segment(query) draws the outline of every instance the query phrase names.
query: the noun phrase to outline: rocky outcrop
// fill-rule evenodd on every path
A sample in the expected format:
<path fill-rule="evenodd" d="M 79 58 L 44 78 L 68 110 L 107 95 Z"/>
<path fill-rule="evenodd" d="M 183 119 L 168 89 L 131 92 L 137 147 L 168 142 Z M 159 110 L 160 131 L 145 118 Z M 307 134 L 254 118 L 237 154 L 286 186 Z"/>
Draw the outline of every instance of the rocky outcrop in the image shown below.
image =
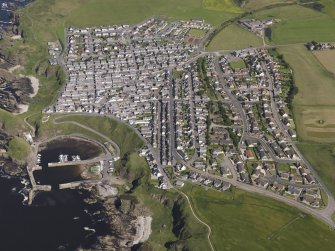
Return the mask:
<path fill-rule="evenodd" d="M 137 246 L 146 241 L 149 237 L 151 233 L 151 223 L 152 219 L 150 211 L 133 196 L 129 195 L 115 196 L 116 188 L 113 188 L 109 183 L 104 183 L 96 186 L 91 189 L 92 197 L 100 200 L 102 204 L 104 218 L 108 224 L 110 233 L 109 235 L 98 237 L 98 241 L 93 250 L 107 250 L 111 251 L 115 250 L 120 251 L 132 250 Z M 79 248 L 77 251 L 85 251 L 87 250 Z"/>
<path fill-rule="evenodd" d="M 20 112 L 19 108 L 21 104 L 25 105 L 29 103 L 31 98 L 31 96 L 34 92 L 31 82 L 29 78 L 20 78 L 9 81 L 5 78 L 0 76 L 0 108 L 1 108 L 10 112 Z"/>

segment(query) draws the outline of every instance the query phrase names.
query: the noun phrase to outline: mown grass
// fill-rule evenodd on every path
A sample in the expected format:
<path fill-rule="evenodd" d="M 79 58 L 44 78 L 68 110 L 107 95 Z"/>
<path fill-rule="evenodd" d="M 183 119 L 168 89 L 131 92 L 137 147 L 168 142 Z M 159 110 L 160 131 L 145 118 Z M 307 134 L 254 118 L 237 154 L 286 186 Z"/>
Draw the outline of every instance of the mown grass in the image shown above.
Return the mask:
<path fill-rule="evenodd" d="M 196 37 L 203 37 L 205 35 L 206 31 L 198 29 L 190 29 L 190 32 L 189 30 L 188 35 Z"/>
<path fill-rule="evenodd" d="M 246 68 L 246 64 L 245 63 L 242 59 L 234 61 L 233 61 L 229 63 L 232 68 L 235 69 L 241 69 Z"/>
<path fill-rule="evenodd" d="M 332 249 L 335 243 L 335 232 L 330 230 L 326 225 L 309 215 L 303 214 L 298 210 L 294 208 L 277 201 L 257 195 L 234 189 L 230 192 L 220 192 L 212 190 L 205 191 L 202 187 L 191 185 L 187 185 L 184 190 L 191 197 L 192 203 L 197 213 L 201 219 L 211 226 L 212 230 L 212 239 L 215 246 L 216 250 L 313 250 L 323 250 Z"/>
<path fill-rule="evenodd" d="M 29 144 L 23 139 L 18 137 L 14 137 L 13 139 L 9 141 L 8 150 L 8 155 L 16 162 L 20 164 L 23 164 L 27 162 L 29 157 L 30 157 L 31 152 L 31 148 Z"/>
<path fill-rule="evenodd" d="M 216 35 L 210 43 L 206 49 L 207 51 L 228 50 L 240 49 L 250 47 L 254 47 L 263 45 L 262 38 L 261 38 L 250 32 L 245 30 L 236 24 L 232 24 L 225 28 Z"/>

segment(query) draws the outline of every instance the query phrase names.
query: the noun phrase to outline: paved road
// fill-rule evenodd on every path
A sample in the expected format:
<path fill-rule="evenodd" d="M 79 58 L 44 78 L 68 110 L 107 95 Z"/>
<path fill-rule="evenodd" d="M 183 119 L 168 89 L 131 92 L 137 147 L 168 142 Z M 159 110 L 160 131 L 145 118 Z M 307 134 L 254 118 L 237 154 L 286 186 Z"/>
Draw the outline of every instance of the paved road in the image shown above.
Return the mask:
<path fill-rule="evenodd" d="M 229 183 L 238 188 L 250 192 L 260 194 L 265 196 L 270 197 L 283 202 L 287 204 L 295 207 L 320 219 L 333 228 L 335 228 L 335 225 L 331 218 L 331 214 L 330 216 L 329 213 L 328 207 L 323 209 L 314 209 L 307 206 L 299 202 L 285 197 L 259 187 L 241 182 L 234 179 L 231 179 L 216 175 L 211 174 L 192 167 L 187 167 L 191 170 L 200 174 L 205 177 L 214 179 L 218 179 Z"/>
<path fill-rule="evenodd" d="M 243 108 L 241 104 L 237 99 L 231 92 L 228 87 L 224 78 L 223 73 L 221 67 L 219 63 L 219 58 L 217 57 L 215 57 L 215 67 L 218 78 L 222 88 L 227 95 L 231 101 L 234 107 L 238 109 L 240 112 L 240 116 L 242 120 L 243 125 L 242 129 L 242 135 L 239 142 L 239 147 L 242 145 L 245 139 L 245 135 L 249 132 L 249 125 L 247 120 L 246 115 Z"/>

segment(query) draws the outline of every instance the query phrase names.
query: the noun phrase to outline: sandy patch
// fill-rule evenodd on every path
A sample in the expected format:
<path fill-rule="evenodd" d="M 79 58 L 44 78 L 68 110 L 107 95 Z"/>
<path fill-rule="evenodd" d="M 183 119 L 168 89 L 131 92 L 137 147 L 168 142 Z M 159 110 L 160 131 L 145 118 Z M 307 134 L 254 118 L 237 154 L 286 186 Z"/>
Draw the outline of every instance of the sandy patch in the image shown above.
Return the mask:
<path fill-rule="evenodd" d="M 36 77 L 32 76 L 25 76 L 28 77 L 30 80 L 32 85 L 33 91 L 33 93 L 29 96 L 32 97 L 36 96 L 37 92 L 38 94 L 39 86 L 39 81 Z"/>
<path fill-rule="evenodd" d="M 145 242 L 149 237 L 152 231 L 151 228 L 152 217 L 148 216 L 140 216 L 137 218 L 136 227 L 136 234 L 134 238 L 133 245 Z"/>
<path fill-rule="evenodd" d="M 12 113 L 15 114 L 20 114 L 24 113 L 28 111 L 29 105 L 21 104 L 18 105 L 19 112 L 17 113 Z"/>
<path fill-rule="evenodd" d="M 20 75 L 20 77 L 26 77 L 30 79 L 33 90 L 33 93 L 29 95 L 32 99 L 38 93 L 39 85 L 39 81 L 36 77 L 32 76 L 26 76 Z M 29 105 L 23 104 L 19 104 L 18 107 L 20 111 L 20 112 L 13 114 L 20 114 L 24 113 L 28 111 Z"/>
<path fill-rule="evenodd" d="M 19 69 L 24 68 L 20 65 L 16 65 L 12 67 L 7 70 L 11 73 L 12 73 L 16 70 Z"/>
<path fill-rule="evenodd" d="M 21 35 L 15 35 L 10 38 L 13 40 L 18 40 L 22 38 Z"/>

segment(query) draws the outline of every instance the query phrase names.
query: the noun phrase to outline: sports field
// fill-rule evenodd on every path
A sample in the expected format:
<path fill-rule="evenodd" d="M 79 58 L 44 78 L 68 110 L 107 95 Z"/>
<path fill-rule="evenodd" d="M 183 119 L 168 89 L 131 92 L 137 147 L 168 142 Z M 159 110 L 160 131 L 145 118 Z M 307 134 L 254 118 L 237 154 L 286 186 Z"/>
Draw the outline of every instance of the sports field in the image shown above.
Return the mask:
<path fill-rule="evenodd" d="M 225 28 L 216 35 L 210 43 L 206 49 L 206 50 L 211 51 L 224 50 L 228 50 L 241 49 L 243 48 L 259 46 L 263 45 L 262 38 L 258 37 L 253 33 L 246 30 L 242 28 L 236 24 L 232 24 Z"/>
<path fill-rule="evenodd" d="M 335 75 L 335 50 L 326 50 L 324 51 L 316 51 L 312 53 L 315 55 L 315 56 L 320 62 L 327 70 Z"/>
<path fill-rule="evenodd" d="M 302 213 L 296 209 L 274 200 L 257 195 L 234 189 L 230 192 L 220 192 L 212 190 L 205 190 L 201 187 L 193 185 L 187 185 L 184 189 L 191 199 L 197 214 L 204 221 L 212 227 L 212 240 L 217 250 L 293 250 L 297 251 L 302 250 L 331 250 L 335 244 L 335 232 L 330 230 L 326 225 L 310 216 Z"/>

